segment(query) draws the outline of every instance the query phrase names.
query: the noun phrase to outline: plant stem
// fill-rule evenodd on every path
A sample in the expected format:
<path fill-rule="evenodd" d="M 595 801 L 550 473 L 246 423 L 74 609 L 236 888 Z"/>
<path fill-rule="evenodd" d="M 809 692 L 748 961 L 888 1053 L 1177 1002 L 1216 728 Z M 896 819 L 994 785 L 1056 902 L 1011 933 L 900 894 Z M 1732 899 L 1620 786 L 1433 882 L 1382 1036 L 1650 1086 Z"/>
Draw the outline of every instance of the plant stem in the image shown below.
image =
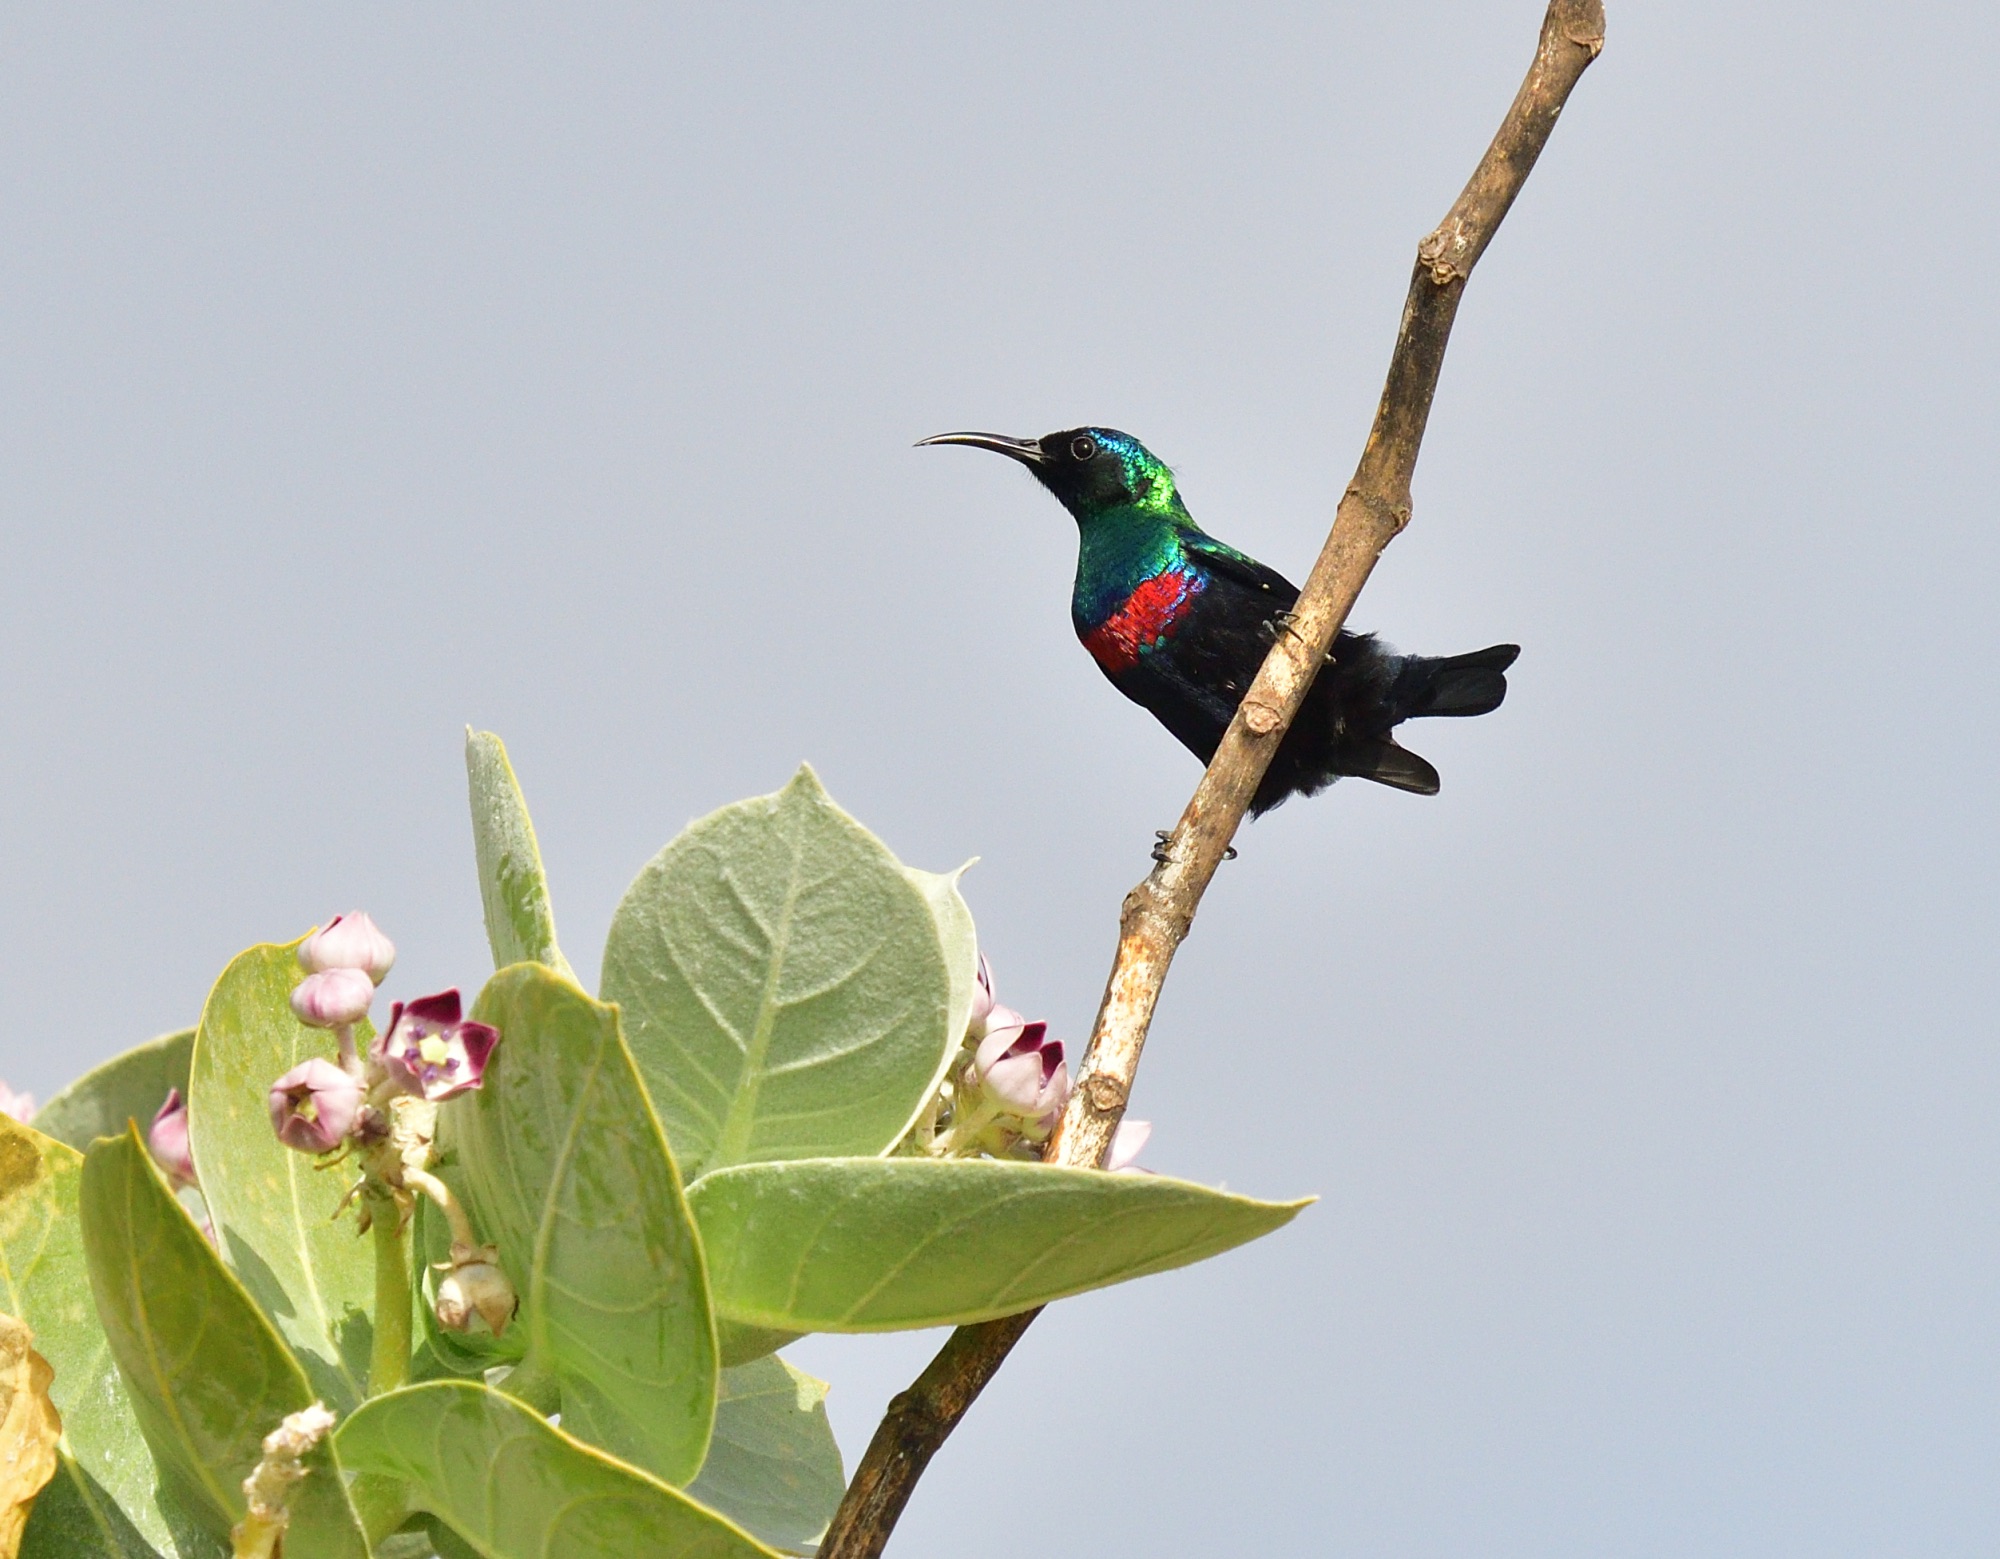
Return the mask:
<path fill-rule="evenodd" d="M 372 1200 L 371 1210 L 376 1266 L 374 1329 L 368 1391 L 372 1397 L 407 1383 L 412 1345 L 412 1305 L 408 1251 L 410 1236 L 395 1200 L 385 1196 Z"/>
<path fill-rule="evenodd" d="M 454 1251 L 461 1249 L 469 1252 L 478 1248 L 481 1242 L 467 1215 L 445 1183 L 426 1171 L 406 1166 L 403 1171 L 404 1183 L 429 1197 L 445 1213 L 450 1229 Z"/>
<path fill-rule="evenodd" d="M 1470 274 L 1545 146 L 1572 89 L 1603 46 L 1603 0 L 1549 0 L 1533 64 L 1493 141 L 1443 222 L 1421 242 L 1382 397 L 1354 478 L 1339 502 L 1333 526 L 1293 609 L 1290 632 L 1279 635 L 1160 856 L 1161 863 L 1124 901 L 1117 954 L 1063 1119 L 1042 1154 L 1045 1162 L 1098 1168 L 1122 1117 L 1167 969 L 1270 763 L 1382 549 L 1409 523 L 1412 478 L 1455 313 Z M 1028 1313 L 957 1329 L 912 1388 L 892 1399 L 818 1551 L 820 1559 L 873 1559 L 880 1554 L 922 1471 L 1033 1319 Z M 1086 1380 L 1056 1407 L 1102 1419 L 1104 1388 Z"/>

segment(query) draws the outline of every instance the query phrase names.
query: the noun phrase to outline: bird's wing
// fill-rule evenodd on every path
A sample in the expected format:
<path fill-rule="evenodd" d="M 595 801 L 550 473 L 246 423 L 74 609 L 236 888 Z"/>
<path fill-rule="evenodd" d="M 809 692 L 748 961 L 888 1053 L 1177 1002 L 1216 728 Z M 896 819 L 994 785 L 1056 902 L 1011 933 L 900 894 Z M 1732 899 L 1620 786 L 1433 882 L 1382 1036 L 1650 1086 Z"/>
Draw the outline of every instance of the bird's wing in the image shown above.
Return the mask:
<path fill-rule="evenodd" d="M 1224 694 L 1166 656 L 1155 654 L 1143 657 L 1136 665 L 1112 678 L 1116 687 L 1147 710 L 1175 737 L 1205 763 L 1210 760 L 1235 710 L 1237 696 Z"/>
<path fill-rule="evenodd" d="M 1205 569 L 1270 599 L 1277 610 L 1288 610 L 1297 599 L 1298 591 L 1284 576 L 1243 553 L 1201 532 L 1181 537 L 1182 548 Z"/>

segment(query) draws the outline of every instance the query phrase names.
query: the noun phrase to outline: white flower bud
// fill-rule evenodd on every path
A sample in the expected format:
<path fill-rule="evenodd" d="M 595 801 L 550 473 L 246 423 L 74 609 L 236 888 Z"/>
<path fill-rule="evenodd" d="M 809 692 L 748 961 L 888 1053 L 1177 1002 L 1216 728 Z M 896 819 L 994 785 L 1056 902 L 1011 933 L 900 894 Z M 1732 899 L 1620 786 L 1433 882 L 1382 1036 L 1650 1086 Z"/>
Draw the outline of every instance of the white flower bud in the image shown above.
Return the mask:
<path fill-rule="evenodd" d="M 379 986 L 394 964 L 396 953 L 394 945 L 365 913 L 356 912 L 338 916 L 306 938 L 298 950 L 299 963 L 311 974 L 342 968 L 364 971 L 374 985 Z"/>
<path fill-rule="evenodd" d="M 366 1016 L 375 993 L 375 986 L 365 971 L 357 968 L 332 968 L 310 975 L 294 989 L 291 995 L 292 1009 L 301 1022 L 313 1028 L 334 1029 L 354 1024 Z"/>

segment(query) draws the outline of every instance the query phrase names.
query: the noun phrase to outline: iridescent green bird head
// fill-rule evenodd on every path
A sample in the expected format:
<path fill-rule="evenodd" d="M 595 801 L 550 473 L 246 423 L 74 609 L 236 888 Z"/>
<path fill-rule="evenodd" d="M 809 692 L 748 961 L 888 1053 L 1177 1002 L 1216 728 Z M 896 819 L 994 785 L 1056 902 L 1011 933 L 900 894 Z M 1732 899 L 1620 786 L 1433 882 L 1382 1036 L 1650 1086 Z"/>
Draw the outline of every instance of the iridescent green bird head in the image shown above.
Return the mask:
<path fill-rule="evenodd" d="M 1049 433 L 1036 440 L 982 432 L 943 433 L 920 441 L 920 445 L 956 444 L 989 450 L 1021 462 L 1063 504 L 1082 527 L 1099 518 L 1135 512 L 1166 518 L 1187 519 L 1171 470 L 1131 435 L 1115 429 L 1086 426 Z"/>

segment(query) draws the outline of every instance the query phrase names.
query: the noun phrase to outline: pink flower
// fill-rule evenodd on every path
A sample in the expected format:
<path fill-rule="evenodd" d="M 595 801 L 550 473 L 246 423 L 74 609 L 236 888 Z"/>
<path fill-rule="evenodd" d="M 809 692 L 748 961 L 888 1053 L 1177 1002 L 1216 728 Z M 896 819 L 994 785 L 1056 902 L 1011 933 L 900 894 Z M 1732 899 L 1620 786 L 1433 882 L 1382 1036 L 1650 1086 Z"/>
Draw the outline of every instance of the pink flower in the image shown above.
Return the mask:
<path fill-rule="evenodd" d="M 298 951 L 299 962 L 310 974 L 346 968 L 365 972 L 373 985 L 379 986 L 394 964 L 396 954 L 394 945 L 365 913 L 354 912 L 336 917 L 303 940 Z"/>
<path fill-rule="evenodd" d="M 1012 1116 L 1044 1133 L 1051 1130 L 1068 1097 L 1068 1079 L 1061 1042 L 1047 1038 L 1046 1022 L 1026 1022 L 1010 1009 L 996 1007 L 989 1015 L 989 1026 L 975 1053 L 972 1071 L 989 1100 L 1003 1114 Z"/>
<path fill-rule="evenodd" d="M 317 1154 L 333 1150 L 346 1138 L 356 1123 L 363 1101 L 361 1083 L 333 1062 L 315 1057 L 291 1069 L 271 1086 L 268 1101 L 273 1127 L 281 1142 L 297 1151 Z"/>
<path fill-rule="evenodd" d="M 393 1007 L 388 1030 L 374 1042 L 373 1052 L 400 1091 L 437 1102 L 480 1087 L 488 1057 L 501 1036 L 489 1025 L 461 1019 L 460 994 L 456 988 Z"/>
<path fill-rule="evenodd" d="M 197 1183 L 189 1142 L 187 1106 L 178 1089 L 173 1088 L 151 1122 L 147 1139 L 151 1154 L 176 1188 L 193 1186 Z"/>
<path fill-rule="evenodd" d="M 307 1026 L 323 1029 L 337 1029 L 350 1026 L 366 1016 L 375 993 L 375 985 L 365 970 L 345 967 L 327 969 L 311 974 L 292 991 L 290 1001 L 295 1015 Z"/>
<path fill-rule="evenodd" d="M 1145 1147 L 1152 1130 L 1152 1123 L 1124 1118 L 1119 1124 L 1110 1143 L 1103 1167 L 1107 1172 L 1151 1173 L 1136 1165 L 1136 1160 Z"/>
<path fill-rule="evenodd" d="M 10 1117 L 20 1124 L 28 1124 L 36 1113 L 36 1100 L 31 1093 L 17 1092 L 0 1080 L 0 1113 Z"/>

